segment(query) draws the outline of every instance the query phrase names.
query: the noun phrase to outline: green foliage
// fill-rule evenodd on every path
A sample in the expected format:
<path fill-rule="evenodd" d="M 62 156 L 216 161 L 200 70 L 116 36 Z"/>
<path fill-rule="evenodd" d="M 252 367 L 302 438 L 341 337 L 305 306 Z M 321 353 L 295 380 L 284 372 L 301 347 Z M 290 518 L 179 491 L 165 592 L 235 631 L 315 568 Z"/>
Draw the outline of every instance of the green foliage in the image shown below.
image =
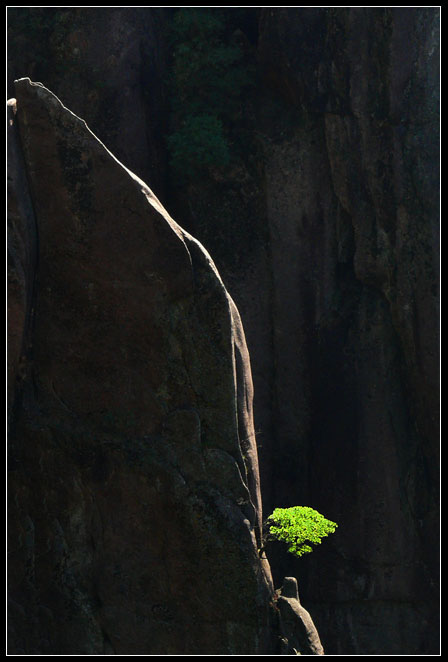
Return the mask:
<path fill-rule="evenodd" d="M 171 125 L 168 143 L 172 166 L 177 173 L 193 175 L 206 166 L 226 166 L 230 161 L 232 146 L 231 133 L 233 124 L 240 116 L 243 93 L 252 85 L 253 71 L 242 49 L 232 36 L 224 8 L 182 8 L 175 13 L 170 26 L 169 37 L 173 56 L 171 70 L 168 83 L 171 108 Z"/>
<path fill-rule="evenodd" d="M 197 168 L 204 166 L 220 164 L 225 165 L 229 162 L 230 157 L 228 144 L 224 134 L 222 123 L 215 115 L 198 114 L 187 116 L 178 130 L 168 137 L 168 146 L 174 166 L 178 168 L 191 167 Z"/>
<path fill-rule="evenodd" d="M 312 545 L 320 544 L 322 539 L 335 531 L 337 524 L 325 518 L 318 512 L 310 507 L 300 506 L 286 508 L 276 508 L 266 521 L 269 529 L 269 539 L 285 542 L 288 546 L 288 552 L 289 552 L 299 557 L 305 554 L 313 551 Z"/>

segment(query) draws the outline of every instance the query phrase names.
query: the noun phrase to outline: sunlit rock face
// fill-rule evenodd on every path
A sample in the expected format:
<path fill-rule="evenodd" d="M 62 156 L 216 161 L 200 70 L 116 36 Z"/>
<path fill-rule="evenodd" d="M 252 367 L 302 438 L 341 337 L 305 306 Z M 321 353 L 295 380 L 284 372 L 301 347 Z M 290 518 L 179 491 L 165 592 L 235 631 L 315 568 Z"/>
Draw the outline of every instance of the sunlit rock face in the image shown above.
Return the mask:
<path fill-rule="evenodd" d="M 269 599 L 272 591 L 269 564 L 258 556 L 261 504 L 252 413 L 252 384 L 248 352 L 239 315 L 205 249 L 172 220 L 148 187 L 117 160 L 79 119 L 42 85 L 22 78 L 16 82 L 17 113 L 10 131 L 19 131 L 35 218 L 35 236 L 26 238 L 37 254 L 31 269 L 22 269 L 18 312 L 9 319 L 17 337 L 30 338 L 22 356 L 28 367 L 24 379 L 14 381 L 16 399 L 10 438 L 9 516 L 10 542 L 10 654 L 252 654 L 271 651 Z M 32 290 L 31 305 L 26 304 L 28 290 Z"/>

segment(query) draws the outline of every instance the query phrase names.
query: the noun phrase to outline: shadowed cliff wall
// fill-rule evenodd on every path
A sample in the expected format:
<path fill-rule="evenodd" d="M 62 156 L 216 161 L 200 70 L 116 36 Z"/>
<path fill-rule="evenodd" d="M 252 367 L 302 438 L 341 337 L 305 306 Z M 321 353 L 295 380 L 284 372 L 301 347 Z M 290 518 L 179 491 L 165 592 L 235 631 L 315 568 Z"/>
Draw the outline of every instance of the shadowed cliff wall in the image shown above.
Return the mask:
<path fill-rule="evenodd" d="M 328 654 L 411 654 L 435 652 L 438 644 L 438 461 L 439 131 L 439 12 L 437 8 L 263 8 L 228 17 L 229 32 L 244 51 L 245 62 L 255 66 L 253 86 L 246 91 L 231 131 L 247 141 L 227 168 L 209 168 L 203 177 L 181 183 L 171 170 L 159 134 L 167 128 L 166 74 L 170 67 L 170 51 L 164 35 L 173 15 L 151 9 L 63 10 L 75 23 L 62 19 L 63 29 L 50 23 L 33 29 L 47 32 L 51 49 L 50 65 L 58 56 L 66 71 L 55 72 L 38 50 L 36 37 L 20 35 L 28 49 L 10 49 L 13 75 L 51 76 L 51 88 L 92 127 L 125 164 L 141 175 L 158 153 L 156 169 L 149 170 L 147 180 L 175 218 L 208 247 L 241 313 L 251 356 L 254 385 L 254 413 L 265 514 L 275 506 L 311 505 L 339 524 L 338 532 L 308 558 L 297 561 L 274 548 L 270 553 L 276 586 L 284 575 L 297 575 L 305 604 L 309 604 Z M 75 40 L 81 62 L 92 54 L 116 106 L 109 117 L 107 97 L 97 85 L 95 104 L 89 100 L 93 85 L 90 74 L 77 72 L 71 52 L 56 49 Z M 135 82 L 127 95 L 127 53 L 135 53 L 138 42 L 140 55 L 130 60 Z M 139 137 L 123 140 L 130 115 Z M 121 57 L 122 67 L 107 68 L 111 57 Z M 102 48 L 94 50 L 92 33 Z M 157 25 L 145 32 L 142 25 Z"/>

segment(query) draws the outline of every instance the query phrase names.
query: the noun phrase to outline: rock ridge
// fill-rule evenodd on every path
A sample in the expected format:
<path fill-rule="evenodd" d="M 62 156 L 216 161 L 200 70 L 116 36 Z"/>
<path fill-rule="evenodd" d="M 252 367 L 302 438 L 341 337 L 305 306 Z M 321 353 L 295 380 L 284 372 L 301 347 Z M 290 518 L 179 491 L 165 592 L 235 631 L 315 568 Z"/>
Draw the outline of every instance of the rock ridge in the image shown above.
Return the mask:
<path fill-rule="evenodd" d="M 16 81 L 17 124 L 26 167 L 38 238 L 28 239 L 39 256 L 19 276 L 23 292 L 35 282 L 32 360 L 21 388 L 23 404 L 15 410 L 11 438 L 15 461 L 9 475 L 10 548 L 15 552 L 9 571 L 10 653 L 23 654 L 252 654 L 270 651 L 274 645 L 269 604 L 273 590 L 268 561 L 258 556 L 262 516 L 257 451 L 254 439 L 250 361 L 239 314 L 206 250 L 171 218 L 146 184 L 118 161 L 78 117 L 41 84 L 24 77 Z M 25 314 L 10 316 L 14 339 L 28 332 Z"/>

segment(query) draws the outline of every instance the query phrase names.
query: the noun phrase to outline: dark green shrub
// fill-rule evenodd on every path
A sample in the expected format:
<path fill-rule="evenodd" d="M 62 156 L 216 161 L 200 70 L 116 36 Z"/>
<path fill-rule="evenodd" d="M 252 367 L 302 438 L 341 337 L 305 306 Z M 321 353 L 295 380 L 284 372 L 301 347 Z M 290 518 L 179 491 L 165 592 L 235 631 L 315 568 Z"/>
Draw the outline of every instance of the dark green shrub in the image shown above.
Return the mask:
<path fill-rule="evenodd" d="M 200 114 L 187 116 L 179 129 L 168 137 L 168 148 L 171 155 L 172 165 L 175 170 L 191 172 L 203 167 L 213 165 L 227 165 L 230 159 L 229 146 L 223 130 L 222 122 L 215 115 Z"/>
<path fill-rule="evenodd" d="M 175 13 L 170 25 L 169 38 L 172 50 L 172 62 L 169 80 L 169 92 L 171 111 L 170 129 L 167 142 L 171 164 L 176 172 L 191 176 L 208 166 L 225 166 L 230 162 L 232 149 L 232 127 L 241 114 L 242 97 L 252 84 L 253 70 L 245 58 L 244 52 L 232 37 L 232 31 L 227 23 L 225 10 L 214 8 L 182 8 Z"/>

